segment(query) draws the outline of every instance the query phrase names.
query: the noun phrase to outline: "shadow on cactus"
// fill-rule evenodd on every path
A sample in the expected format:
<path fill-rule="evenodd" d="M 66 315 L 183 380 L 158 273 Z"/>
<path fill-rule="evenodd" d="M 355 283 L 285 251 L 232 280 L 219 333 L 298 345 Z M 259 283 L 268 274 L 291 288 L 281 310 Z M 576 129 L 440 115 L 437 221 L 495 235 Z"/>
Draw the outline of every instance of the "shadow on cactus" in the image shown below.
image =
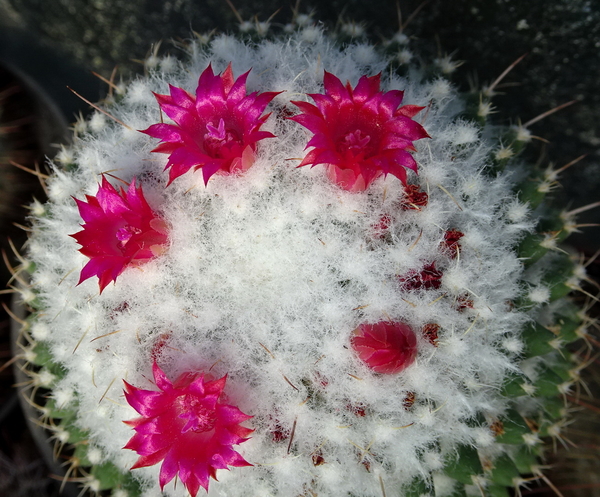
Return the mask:
<path fill-rule="evenodd" d="M 485 495 L 503 497 L 532 479 L 543 479 L 540 459 L 544 436 L 559 437 L 567 415 L 566 403 L 590 354 L 569 352 L 567 344 L 586 336 L 587 316 L 568 296 L 585 278 L 584 266 L 557 246 L 575 229 L 577 210 L 556 214 L 543 203 L 562 170 L 537 171 L 520 158 L 536 120 L 504 129 L 488 121 L 495 84 L 475 96 L 458 94 L 446 74 L 458 65 L 450 61 L 429 67 L 406 66 L 409 40 L 401 34 L 381 46 L 329 36 L 306 16 L 288 34 L 272 35 L 262 27 L 241 36 L 200 37 L 190 42 L 185 60 L 161 59 L 147 76 L 133 81 L 103 107 L 114 121 L 97 112 L 85 125 L 85 132 L 59 155 L 48 183 L 49 201 L 35 217 L 21 270 L 32 274 L 24 348 L 34 383 L 49 390 L 43 421 L 61 444 L 73 446 L 72 465 L 86 489 L 118 495 L 196 495 L 207 490 L 212 495 L 435 496 Z M 340 35 L 352 39 L 352 25 Z"/>

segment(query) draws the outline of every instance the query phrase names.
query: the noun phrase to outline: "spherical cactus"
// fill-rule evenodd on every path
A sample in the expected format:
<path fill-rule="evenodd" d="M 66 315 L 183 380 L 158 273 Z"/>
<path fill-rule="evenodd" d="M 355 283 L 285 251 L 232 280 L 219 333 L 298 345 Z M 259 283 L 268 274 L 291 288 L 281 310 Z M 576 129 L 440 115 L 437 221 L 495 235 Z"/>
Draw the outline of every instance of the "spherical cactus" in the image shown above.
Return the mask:
<path fill-rule="evenodd" d="M 563 401 L 577 382 L 583 360 L 564 346 L 585 335 L 585 317 L 567 296 L 584 275 L 582 266 L 557 247 L 575 225 L 574 212 L 557 215 L 541 206 L 557 171 L 538 172 L 518 158 L 531 136 L 527 126 L 504 128 L 489 124 L 490 95 L 460 95 L 444 75 L 456 66 L 449 59 L 427 67 L 408 66 L 407 39 L 398 37 L 379 47 L 355 41 L 341 45 L 309 21 L 284 35 L 262 39 L 260 31 L 243 40 L 223 35 L 189 44 L 185 60 L 162 59 L 147 76 L 135 80 L 85 124 L 85 131 L 61 154 L 48 181 L 49 201 L 34 217 L 23 268 L 31 271 L 31 316 L 25 326 L 25 352 L 36 386 L 50 390 L 42 414 L 89 490 L 117 495 L 196 495 L 207 490 L 213 495 L 458 496 L 473 493 L 504 497 L 528 475 L 539 476 L 543 436 L 558 436 L 566 414 Z M 350 26 L 341 35 L 353 40 Z"/>

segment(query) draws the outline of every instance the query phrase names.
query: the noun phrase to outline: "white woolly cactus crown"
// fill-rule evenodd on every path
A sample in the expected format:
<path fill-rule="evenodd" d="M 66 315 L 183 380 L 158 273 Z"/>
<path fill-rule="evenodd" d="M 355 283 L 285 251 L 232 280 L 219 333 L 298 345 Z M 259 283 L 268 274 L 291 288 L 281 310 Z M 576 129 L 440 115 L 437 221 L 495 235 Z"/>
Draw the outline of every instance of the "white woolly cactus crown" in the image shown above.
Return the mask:
<path fill-rule="evenodd" d="M 202 372 L 217 380 L 227 374 L 226 401 L 253 418 L 243 424 L 255 431 L 234 449 L 254 466 L 219 470 L 208 492 L 212 496 L 383 495 L 410 495 L 410 482 L 423 481 L 435 496 L 460 495 L 465 486 L 487 485 L 484 476 L 465 479 L 450 466 L 470 463 L 464 453 L 476 449 L 481 459 L 499 460 L 516 452 L 516 446 L 499 444 L 492 426 L 514 407 L 504 391 L 508 378 L 521 375 L 519 355 L 525 348 L 520 331 L 534 320 L 537 311 L 513 304 L 526 293 L 538 308 L 552 297 L 540 270 L 530 272 L 526 286 L 516 246 L 534 226 L 527 204 L 516 198 L 514 169 L 490 175 L 497 146 L 494 130 L 463 118 L 466 105 L 449 82 L 441 77 L 427 79 L 416 69 L 399 78 L 390 69 L 390 59 L 365 43 L 339 48 L 312 26 L 283 40 L 251 44 L 223 35 L 206 45 L 194 42 L 184 63 L 162 58 L 148 76 L 130 82 L 108 109 L 124 126 L 97 112 L 71 147 L 62 153 L 48 183 L 50 202 L 37 210 L 27 256 L 33 261 L 36 316 L 30 337 L 47 348 L 60 369 L 43 368 L 55 412 L 77 412 L 71 426 L 85 434 L 89 463 L 112 464 L 125 475 L 139 456 L 124 448 L 135 431 L 123 422 L 140 416 L 124 399 L 122 379 L 140 389 L 157 390 L 151 375 L 154 360 L 172 381 L 185 372 Z M 364 193 L 345 191 L 328 179 L 323 166 L 297 168 L 311 133 L 286 117 L 297 111 L 290 101 L 311 101 L 307 94 L 322 93 L 324 69 L 354 87 L 362 76 L 382 73 L 382 91 L 404 90 L 404 104 L 426 107 L 415 118 L 431 136 L 414 143 L 418 174 L 409 173 L 408 182 L 429 195 L 427 204 L 406 209 L 405 186 L 392 174 L 375 180 Z M 193 93 L 199 77 L 209 64 L 219 73 L 231 63 L 235 77 L 249 70 L 248 92 L 280 92 L 266 109 L 272 112 L 261 129 L 276 135 L 260 141 L 253 165 L 245 173 L 213 176 L 205 187 L 201 172 L 188 172 L 165 188 L 167 156 L 151 153 L 158 141 L 137 131 L 164 120 L 152 92 L 166 94 L 169 84 Z M 95 195 L 103 176 L 116 186 L 136 179 L 150 205 L 169 225 L 167 250 L 140 267 L 129 267 L 99 294 L 96 277 L 78 284 L 81 268 L 89 261 L 71 235 L 81 230 L 82 218 L 74 200 Z M 350 343 L 353 331 L 363 323 L 402 322 L 415 332 L 418 352 L 415 362 L 397 374 L 376 374 L 358 358 Z M 144 496 L 159 495 L 159 463 L 132 471 Z M 406 285 L 406 279 L 432 264 L 440 274 L 434 286 Z M 459 253 L 444 250 L 445 236 L 451 229 L 461 233 Z M 163 488 L 168 496 L 188 495 L 186 487 L 173 481 Z M 539 377 L 539 362 L 530 360 L 525 384 Z M 88 480 L 91 490 L 107 489 L 99 476 Z M 437 341 L 422 331 L 436 324 Z M 526 396 L 520 406 L 526 411 L 534 409 Z M 550 317 L 563 304 L 543 310 Z M 537 445 L 535 433 L 522 441 Z M 378 231 L 385 217 L 385 236 Z"/>

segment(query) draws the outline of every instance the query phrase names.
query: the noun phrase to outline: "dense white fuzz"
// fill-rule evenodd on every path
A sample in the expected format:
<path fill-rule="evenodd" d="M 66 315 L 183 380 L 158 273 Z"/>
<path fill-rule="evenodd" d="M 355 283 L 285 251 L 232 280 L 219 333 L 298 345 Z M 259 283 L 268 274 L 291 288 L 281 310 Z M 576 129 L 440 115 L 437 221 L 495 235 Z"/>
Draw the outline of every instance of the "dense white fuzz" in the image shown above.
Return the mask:
<path fill-rule="evenodd" d="M 55 401 L 58 408 L 64 408 L 73 400 L 74 396 L 74 390 L 67 388 L 63 387 L 61 388 L 56 388 L 52 393 L 52 397 Z"/>
<path fill-rule="evenodd" d="M 46 324 L 40 321 L 36 321 L 31 327 L 31 333 L 34 339 L 41 341 L 48 339 L 50 329 Z"/>
<path fill-rule="evenodd" d="M 515 354 L 520 354 L 525 346 L 522 341 L 518 339 L 513 337 L 509 337 L 503 341 L 502 345 L 506 350 Z"/>
<path fill-rule="evenodd" d="M 529 300 L 534 303 L 539 304 L 545 303 L 549 300 L 550 296 L 550 289 L 545 286 L 538 286 L 531 289 L 528 295 Z"/>
<path fill-rule="evenodd" d="M 53 383 L 56 378 L 56 376 L 46 369 L 42 369 L 39 373 L 34 379 L 36 385 L 49 388 Z"/>
<path fill-rule="evenodd" d="M 218 472 L 220 482 L 211 482 L 211 495 L 342 495 L 381 496 L 380 475 L 390 496 L 414 477 L 441 469 L 440 443 L 451 453 L 458 444 L 492 445 L 491 433 L 468 423 L 482 413 L 501 413 L 506 407 L 498 392 L 522 345 L 517 336 L 528 317 L 505 304 L 519 296 L 521 265 L 512 249 L 529 225 L 527 207 L 513 199 L 509 175 L 485 176 L 486 160 L 495 148 L 476 127 L 458 117 L 464 108 L 451 85 L 443 78 L 424 83 L 417 74 L 407 79 L 387 78 L 387 61 L 369 45 L 356 45 L 341 51 L 328 43 L 321 31 L 298 18 L 307 27 L 285 42 L 266 41 L 250 47 L 227 35 L 194 44 L 186 66 L 168 58 L 147 59 L 150 76 L 130 83 L 120 102 L 109 109 L 111 114 L 136 129 L 144 129 L 162 119 L 152 92 L 168 93 L 168 83 L 194 93 L 199 75 L 209 62 L 220 72 L 231 62 L 236 76 L 250 69 L 248 91 L 285 91 L 270 104 L 272 113 L 263 128 L 278 136 L 259 142 L 256 163 L 242 176 L 213 176 L 205 188 L 200 173 L 186 173 L 166 188 L 166 155 L 150 153 L 158 141 L 95 114 L 86 126 L 89 130 L 59 160 L 78 164 L 71 173 L 57 169 L 49 182 L 50 203 L 35 223 L 29 254 L 38 268 L 33 278 L 45 310 L 31 330 L 35 339 L 45 341 L 66 372 L 53 395 L 58 405 L 68 405 L 77 397 L 79 427 L 88 431 L 98 460 L 111 460 L 124 469 L 131 466 L 137 455 L 122 449 L 134 432 L 122 422 L 138 415 L 123 399 L 123 379 L 140 388 L 153 389 L 151 367 L 153 356 L 171 379 L 186 371 L 208 371 L 215 376 L 227 374 L 227 400 L 254 418 L 245 424 L 255 429 L 251 439 L 236 449 L 255 467 Z M 401 209 L 405 193 L 400 181 L 391 175 L 376 181 L 365 194 L 345 192 L 327 180 L 323 166 L 296 168 L 309 138 L 305 129 L 277 114 L 284 107 L 293 112 L 292 100 L 309 100 L 306 93 L 322 93 L 323 69 L 354 85 L 363 76 L 383 72 L 383 88 L 405 90 L 405 104 L 429 106 L 417 117 L 432 138 L 415 142 L 419 174 L 410 173 L 408 181 L 429 194 L 429 204 L 418 209 Z M 139 269 L 129 268 L 100 294 L 96 277 L 77 285 L 85 259 L 71 235 L 83 224 L 73 199 L 95 194 L 103 170 L 127 182 L 136 177 L 151 205 L 170 225 L 168 251 Z M 402 321 L 416 331 L 419 351 L 415 364 L 398 375 L 376 375 L 357 359 L 350 346 L 351 332 L 360 324 L 387 320 Z M 442 274 L 438 288 L 411 288 L 402 282 L 432 263 Z M 133 471 L 149 488 L 147 495 L 158 495 L 158 465 Z M 459 252 L 443 250 L 446 231 L 460 230 Z M 440 474 L 433 479 L 439 496 L 452 494 L 453 482 Z M 420 331 L 431 322 L 439 326 L 439 347 L 434 347 Z M 547 289 L 535 287 L 528 296 L 535 302 L 547 301 Z M 363 27 L 355 23 L 341 26 L 347 36 L 360 37 Z M 379 237 L 375 228 L 384 215 L 391 219 L 387 234 Z M 294 440 L 274 441 L 277 429 L 288 435 L 295 422 Z M 445 73 L 454 70 L 458 64 L 447 57 L 439 62 Z M 184 496 L 183 484 L 165 488 L 167 495 Z M 314 465 L 313 454 L 318 448 L 326 464 Z M 39 383 L 52 384 L 52 374 L 41 372 Z M 239 29 L 267 30 L 267 26 L 250 24 Z M 414 405 L 406 407 L 408 393 L 414 396 Z"/>
<path fill-rule="evenodd" d="M 435 496 L 444 497 L 449 496 L 453 494 L 456 488 L 457 484 L 456 480 L 449 477 L 442 473 L 437 473 L 433 475 L 433 480 L 435 492 Z"/>
<path fill-rule="evenodd" d="M 72 149 L 69 147 L 61 146 L 61 148 L 55 157 L 55 161 L 66 165 L 72 163 L 74 159 Z"/>
<path fill-rule="evenodd" d="M 95 133 L 100 133 L 105 126 L 107 119 L 105 115 L 99 112 L 95 112 L 91 117 L 88 124 L 91 131 Z"/>
<path fill-rule="evenodd" d="M 413 56 L 412 52 L 410 50 L 406 49 L 402 49 L 397 53 L 396 57 L 397 61 L 401 64 L 407 64 L 412 60 Z"/>

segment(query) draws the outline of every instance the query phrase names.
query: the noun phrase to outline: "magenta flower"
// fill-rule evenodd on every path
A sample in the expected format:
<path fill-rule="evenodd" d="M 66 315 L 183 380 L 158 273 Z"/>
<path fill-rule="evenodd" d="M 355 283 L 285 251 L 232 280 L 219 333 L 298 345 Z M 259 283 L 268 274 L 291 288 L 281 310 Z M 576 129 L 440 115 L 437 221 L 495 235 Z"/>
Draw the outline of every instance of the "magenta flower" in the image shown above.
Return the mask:
<path fill-rule="evenodd" d="M 417 163 L 409 152 L 414 150 L 413 141 L 429 136 L 423 127 L 412 119 L 423 107 L 412 105 L 399 106 L 403 98 L 403 92 L 396 90 L 385 92 L 380 91 L 380 74 L 370 77 L 362 76 L 354 90 L 348 82 L 346 86 L 335 76 L 325 70 L 324 79 L 325 94 L 310 94 L 316 105 L 298 101 L 292 102 L 304 112 L 291 118 L 315 134 L 308 142 L 307 147 L 313 147 L 298 166 L 326 164 L 329 178 L 344 189 L 352 191 L 364 191 L 377 177 L 390 173 L 398 178 L 405 184 L 407 179 L 406 168 L 417 171 Z"/>
<path fill-rule="evenodd" d="M 93 276 L 99 276 L 100 293 L 112 281 L 116 281 L 117 277 L 129 266 L 139 266 L 164 252 L 167 241 L 167 226 L 164 220 L 155 213 L 146 201 L 141 187 L 137 187 L 134 178 L 126 191 L 121 187 L 119 192 L 104 177 L 96 196 L 85 195 L 87 202 L 75 198 L 81 216 L 84 222 L 83 230 L 71 236 L 82 246 L 78 251 L 91 259 L 81 271 L 79 284 Z"/>
<path fill-rule="evenodd" d="M 223 391 L 226 381 L 226 377 L 211 381 L 200 373 L 182 373 L 173 384 L 154 361 L 153 366 L 154 380 L 159 391 L 141 390 L 125 382 L 125 399 L 142 417 L 124 422 L 137 431 L 124 448 L 136 451 L 140 457 L 131 469 L 151 466 L 163 460 L 160 470 L 159 483 L 162 490 L 177 474 L 192 497 L 196 496 L 201 485 L 208 492 L 209 477 L 216 479 L 216 469 L 226 469 L 230 466 L 253 466 L 231 447 L 246 441 L 253 430 L 244 427 L 239 424 L 251 418 L 234 406 L 223 403 Z"/>
<path fill-rule="evenodd" d="M 254 162 L 257 142 L 265 138 L 275 137 L 272 133 L 259 130 L 270 114 L 261 115 L 269 103 L 278 93 L 272 92 L 246 94 L 246 81 L 249 71 L 234 80 L 230 63 L 222 74 L 215 76 L 210 64 L 200 76 L 195 97 L 179 87 L 170 86 L 170 95 L 154 94 L 163 112 L 177 124 L 154 124 L 142 132 L 162 141 L 152 152 L 171 154 L 165 169 L 169 169 L 169 183 L 192 168 L 196 170 L 201 168 L 205 185 L 215 172 L 226 174 L 247 170 Z"/>
<path fill-rule="evenodd" d="M 400 322 L 381 322 L 374 324 L 361 324 L 353 333 L 351 340 L 351 345 L 361 361 L 376 373 L 389 374 L 395 374 L 405 369 L 413 363 L 417 354 L 417 341 L 415 333 L 407 324 Z"/>

